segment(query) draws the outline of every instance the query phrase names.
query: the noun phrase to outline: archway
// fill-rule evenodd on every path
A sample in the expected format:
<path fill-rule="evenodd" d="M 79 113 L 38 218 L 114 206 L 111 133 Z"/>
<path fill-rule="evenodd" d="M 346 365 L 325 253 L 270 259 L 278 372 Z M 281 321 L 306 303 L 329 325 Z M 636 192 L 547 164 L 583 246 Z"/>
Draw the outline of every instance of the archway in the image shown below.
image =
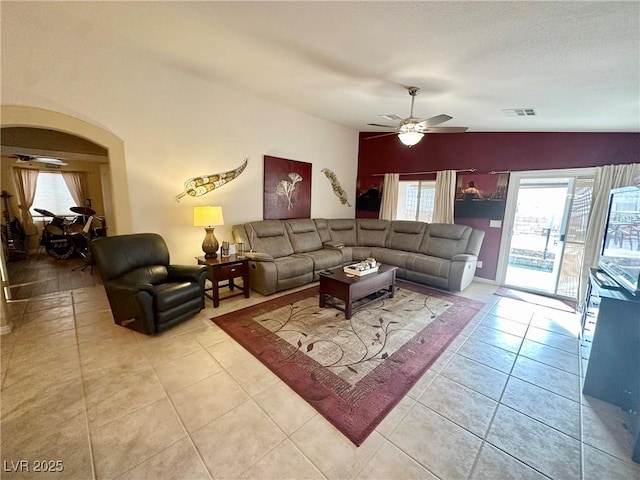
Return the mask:
<path fill-rule="evenodd" d="M 121 139 L 105 129 L 80 119 L 61 113 L 34 107 L 11 105 L 1 105 L 0 127 L 26 127 L 51 130 L 57 131 L 83 138 L 104 148 L 108 153 L 108 168 L 102 169 L 101 178 L 104 188 L 104 200 L 105 214 L 111 235 L 131 232 L 131 223 L 130 205 L 123 143 Z M 3 286 L 2 302 L 10 298 L 9 281 L 7 277 L 4 255 L 1 263 Z M 6 333 L 11 327 L 5 323 L 5 315 L 0 326 L 0 333 Z"/>
<path fill-rule="evenodd" d="M 34 107 L 10 105 L 1 105 L 1 127 L 29 127 L 55 130 L 86 139 L 106 149 L 109 157 L 109 178 L 105 179 L 110 186 L 111 199 L 105 199 L 105 212 L 111 233 L 116 234 L 129 233 L 132 227 L 129 196 L 124 151 L 124 146 L 122 140 L 107 130 L 85 121 L 65 114 Z"/>

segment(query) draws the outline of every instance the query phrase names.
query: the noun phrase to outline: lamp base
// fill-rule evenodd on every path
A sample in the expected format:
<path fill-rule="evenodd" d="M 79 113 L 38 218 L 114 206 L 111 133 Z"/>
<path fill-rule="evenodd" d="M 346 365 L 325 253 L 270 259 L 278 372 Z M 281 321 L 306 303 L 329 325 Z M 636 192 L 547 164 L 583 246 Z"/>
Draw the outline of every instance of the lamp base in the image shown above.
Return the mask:
<path fill-rule="evenodd" d="M 214 227 L 205 227 L 205 237 L 202 244 L 202 249 L 205 254 L 205 258 L 217 258 L 217 251 L 219 248 L 219 243 L 214 234 Z"/>

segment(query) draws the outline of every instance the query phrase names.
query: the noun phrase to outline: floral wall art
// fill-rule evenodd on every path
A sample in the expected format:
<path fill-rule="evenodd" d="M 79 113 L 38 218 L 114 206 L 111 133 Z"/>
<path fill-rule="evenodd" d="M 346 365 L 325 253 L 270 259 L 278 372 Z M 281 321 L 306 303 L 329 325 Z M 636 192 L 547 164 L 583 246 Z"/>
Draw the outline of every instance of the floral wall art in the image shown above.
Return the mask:
<path fill-rule="evenodd" d="M 263 219 L 311 218 L 311 174 L 313 164 L 264 155 L 264 190 Z"/>

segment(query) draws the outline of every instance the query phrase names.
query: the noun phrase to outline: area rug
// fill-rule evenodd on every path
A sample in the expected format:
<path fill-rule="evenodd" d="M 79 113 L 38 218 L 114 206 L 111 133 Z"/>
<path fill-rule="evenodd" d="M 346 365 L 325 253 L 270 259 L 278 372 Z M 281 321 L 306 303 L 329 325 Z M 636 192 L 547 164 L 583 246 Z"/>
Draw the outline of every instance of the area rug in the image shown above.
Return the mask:
<path fill-rule="evenodd" d="M 318 307 L 318 286 L 270 300 L 211 320 L 219 326 L 277 375 L 356 445 L 360 445 L 410 389 L 483 306 L 482 302 L 399 281 L 394 297 L 375 301 L 346 320 L 343 313 L 335 309 Z"/>
<path fill-rule="evenodd" d="M 500 296 L 514 299 L 538 305 L 568 312 L 575 313 L 576 309 L 576 303 L 574 302 L 557 299 L 512 289 L 505 287 L 499 287 L 497 291 L 493 294 Z"/>

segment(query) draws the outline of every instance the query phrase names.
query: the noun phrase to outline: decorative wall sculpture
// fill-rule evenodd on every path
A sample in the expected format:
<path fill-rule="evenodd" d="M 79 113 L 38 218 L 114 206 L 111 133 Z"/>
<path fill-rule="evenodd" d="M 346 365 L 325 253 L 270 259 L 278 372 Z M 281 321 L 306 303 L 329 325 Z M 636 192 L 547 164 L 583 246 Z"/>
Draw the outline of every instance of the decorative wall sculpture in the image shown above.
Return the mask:
<path fill-rule="evenodd" d="M 343 205 L 345 204 L 350 207 L 351 205 L 348 201 L 348 197 L 346 191 L 343 189 L 334 172 L 327 168 L 321 170 L 329 180 L 331 184 L 334 194 L 338 197 L 340 201 Z"/>
<path fill-rule="evenodd" d="M 264 155 L 264 188 L 263 219 L 311 218 L 311 172 L 312 164 L 308 163 L 268 156 Z"/>
<path fill-rule="evenodd" d="M 201 196 L 211 191 L 224 185 L 230 181 L 238 177 L 244 170 L 248 163 L 248 157 L 242 165 L 235 169 L 230 171 L 197 177 L 192 178 L 186 181 L 184 185 L 184 191 L 176 196 L 176 200 L 179 202 L 182 197 L 186 195 L 189 195 L 193 197 Z"/>

